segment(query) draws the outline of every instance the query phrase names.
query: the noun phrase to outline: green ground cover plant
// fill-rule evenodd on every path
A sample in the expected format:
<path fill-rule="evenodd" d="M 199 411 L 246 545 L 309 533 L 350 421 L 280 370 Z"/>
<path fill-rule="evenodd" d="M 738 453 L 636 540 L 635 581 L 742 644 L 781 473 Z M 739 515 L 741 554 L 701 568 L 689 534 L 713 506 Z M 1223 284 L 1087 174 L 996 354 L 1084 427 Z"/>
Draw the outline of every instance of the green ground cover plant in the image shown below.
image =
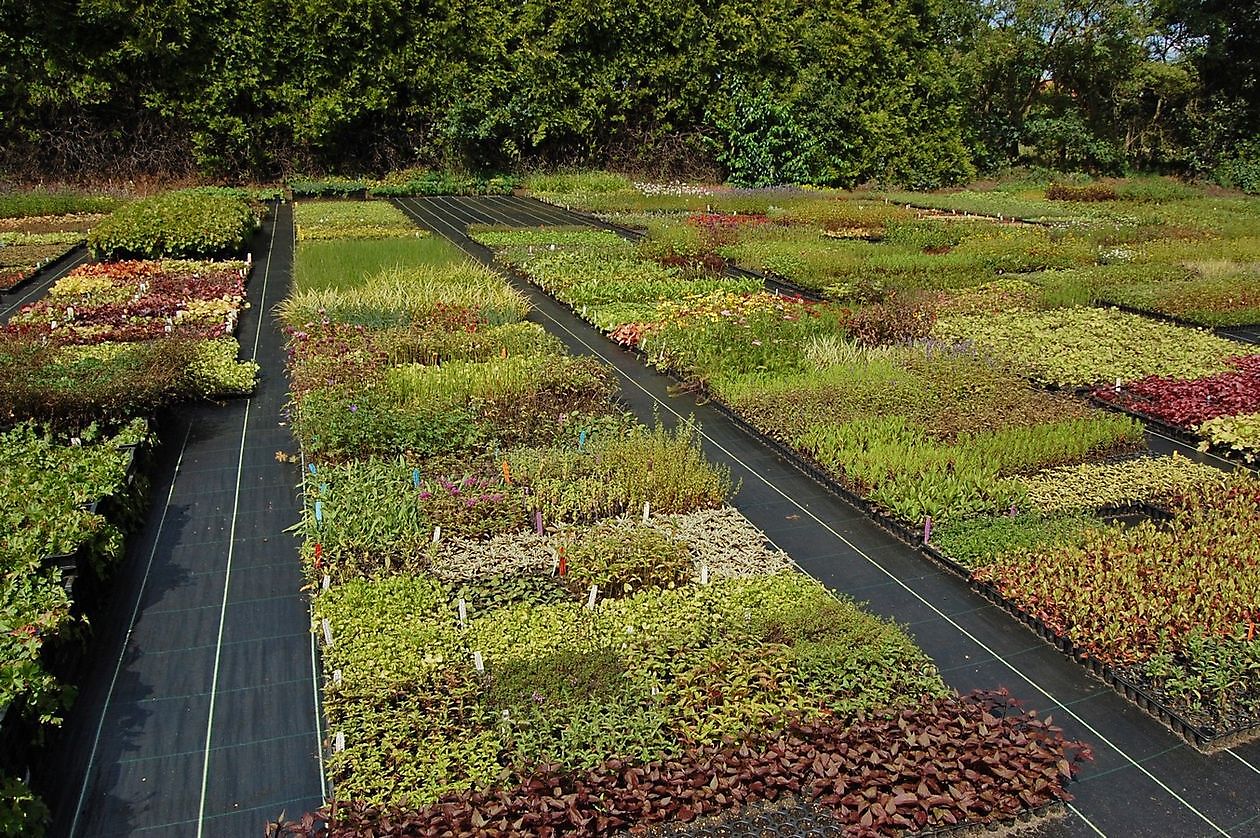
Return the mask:
<path fill-rule="evenodd" d="M 303 241 L 299 243 L 294 264 L 294 287 L 300 291 L 345 290 L 359 286 L 371 277 L 386 271 L 451 265 L 464 260 L 464 255 L 444 239 L 430 236 L 418 239 L 408 238 Z"/>
<path fill-rule="evenodd" d="M 0 219 L 28 217 L 55 216 L 81 213 L 86 214 L 102 214 L 111 212 L 122 203 L 121 199 L 109 196 L 41 190 L 0 192 Z"/>
<path fill-rule="evenodd" d="M 429 236 L 428 232 L 414 225 L 403 212 L 392 204 L 382 201 L 298 201 L 294 207 L 295 223 L 299 242 L 339 239 L 423 238 Z"/>
<path fill-rule="evenodd" d="M 1196 432 L 1204 441 L 1200 446 L 1200 450 L 1206 451 L 1213 447 L 1232 452 L 1241 456 L 1249 463 L 1255 462 L 1260 456 L 1260 413 L 1242 414 L 1216 417 L 1199 425 Z"/>
<path fill-rule="evenodd" d="M 368 188 L 372 195 L 379 197 L 396 197 L 438 195 L 509 195 L 521 182 L 520 178 L 505 174 L 460 174 L 448 171 L 437 171 L 421 168 L 409 168 L 391 172 L 382 178 L 369 181 Z"/>
<path fill-rule="evenodd" d="M 1227 359 L 1240 353 L 1238 344 L 1204 331 L 1155 321 L 1113 309 L 1066 309 L 1036 312 L 1030 311 L 1003 312 L 987 316 L 951 316 L 938 319 L 933 333 L 942 340 L 971 342 L 979 351 L 1000 359 L 1039 383 L 1075 387 L 1133 380 L 1153 375 L 1181 378 L 1197 378 L 1228 370 Z"/>
<path fill-rule="evenodd" d="M 1015 514 L 980 516 L 951 519 L 934 528 L 930 538 L 931 545 L 951 559 L 972 570 L 990 564 L 999 557 L 1009 553 L 1028 553 L 1048 547 L 1077 541 L 1086 530 L 1104 526 L 1103 520 L 1089 514 L 1073 513 L 1051 516 L 1025 512 Z"/>
<path fill-rule="evenodd" d="M 1219 484 L 1224 478 L 1223 472 L 1210 466 L 1194 462 L 1178 454 L 1169 456 L 1143 457 L 1115 462 L 1087 463 L 1062 467 L 1018 478 L 1025 490 L 1028 507 L 1044 515 L 1071 513 L 1108 508 L 1120 508 L 1139 502 L 1160 502 L 1199 487 Z"/>
<path fill-rule="evenodd" d="M 239 256 L 248 238 L 258 227 L 258 218 L 249 203 L 242 198 L 216 192 L 192 191 L 178 191 L 131 202 L 119 208 L 95 227 L 88 236 L 88 246 L 96 258 L 206 258 Z"/>
<path fill-rule="evenodd" d="M 411 364 L 386 369 L 376 378 L 307 391 L 296 404 L 293 427 L 309 456 L 339 460 L 354 456 L 387 455 L 408 452 L 418 455 L 469 453 L 495 445 L 547 443 L 558 438 L 574 438 L 581 427 L 608 410 L 614 390 L 610 374 L 598 364 L 578 357 L 537 355 L 476 361 L 455 361 L 438 366 Z"/>

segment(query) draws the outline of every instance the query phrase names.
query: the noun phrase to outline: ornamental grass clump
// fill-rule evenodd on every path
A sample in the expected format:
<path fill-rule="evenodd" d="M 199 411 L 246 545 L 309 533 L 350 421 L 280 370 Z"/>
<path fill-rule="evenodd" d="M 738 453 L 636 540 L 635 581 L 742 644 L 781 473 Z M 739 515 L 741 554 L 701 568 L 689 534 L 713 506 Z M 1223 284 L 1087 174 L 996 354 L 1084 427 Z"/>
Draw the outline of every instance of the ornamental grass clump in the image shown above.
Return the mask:
<path fill-rule="evenodd" d="M 649 511 L 658 514 L 681 514 L 722 505 L 735 489 L 728 469 L 705 461 L 695 425 L 686 422 L 673 431 L 659 425 L 651 429 L 638 427 L 624 434 L 596 434 L 582 449 L 523 449 L 507 453 L 513 479 L 529 489 L 533 500 L 545 521 L 587 521 L 641 512 L 645 503 L 650 504 Z"/>
<path fill-rule="evenodd" d="M 567 570 L 564 581 L 576 593 L 583 594 L 593 585 L 602 596 L 621 597 L 646 589 L 670 589 L 689 582 L 695 572 L 688 544 L 675 536 L 644 524 L 614 520 L 602 522 L 578 533 L 577 537 L 564 548 Z"/>
<path fill-rule="evenodd" d="M 495 326 L 522 320 L 531 308 L 521 293 L 508 287 L 490 271 L 469 262 L 453 266 L 428 266 L 388 269 L 368 279 L 363 285 L 347 289 L 333 288 L 300 292 L 289 297 L 279 308 L 281 317 L 291 328 L 300 329 L 323 322 L 363 326 L 374 329 L 414 326 L 431 330 L 474 331 L 483 326 Z"/>

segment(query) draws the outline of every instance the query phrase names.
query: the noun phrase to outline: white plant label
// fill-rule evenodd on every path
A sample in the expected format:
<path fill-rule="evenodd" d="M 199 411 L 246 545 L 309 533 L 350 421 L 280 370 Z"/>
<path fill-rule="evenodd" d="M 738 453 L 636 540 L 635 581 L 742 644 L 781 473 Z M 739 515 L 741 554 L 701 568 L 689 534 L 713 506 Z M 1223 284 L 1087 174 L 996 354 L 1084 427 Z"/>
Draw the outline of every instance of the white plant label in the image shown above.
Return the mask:
<path fill-rule="evenodd" d="M 332 678 L 334 683 L 339 685 L 342 681 L 342 671 L 339 669 L 334 670 Z"/>
<path fill-rule="evenodd" d="M 592 610 L 594 609 L 598 593 L 598 589 L 596 585 L 592 585 L 589 591 L 587 605 L 587 609 Z"/>
<path fill-rule="evenodd" d="M 484 673 L 485 670 L 483 657 L 481 651 L 475 651 L 473 656 L 474 660 L 474 666 L 477 672 Z"/>
<path fill-rule="evenodd" d="M 441 529 L 440 525 L 434 527 L 433 536 L 433 543 L 436 544 L 440 542 L 441 534 Z"/>
<path fill-rule="evenodd" d="M 324 618 L 322 621 L 322 629 L 326 647 L 331 647 L 333 644 L 333 640 L 331 626 L 328 619 Z"/>
<path fill-rule="evenodd" d="M 325 591 L 329 590 L 331 582 L 330 575 L 324 574 L 322 581 L 322 589 Z"/>
<path fill-rule="evenodd" d="M 461 628 L 467 628 L 467 612 L 465 599 L 461 597 L 458 601 L 458 617 Z"/>
<path fill-rule="evenodd" d="M 339 731 L 336 735 L 334 741 L 334 747 L 333 745 L 334 752 L 340 752 L 344 750 L 346 746 L 346 741 L 344 732 Z"/>
<path fill-rule="evenodd" d="M 702 585 L 708 585 L 710 578 L 709 568 L 707 561 L 702 563 L 700 576 Z"/>
<path fill-rule="evenodd" d="M 643 508 L 643 513 L 642 515 L 643 523 L 648 523 L 650 514 L 650 501 L 645 501 Z"/>

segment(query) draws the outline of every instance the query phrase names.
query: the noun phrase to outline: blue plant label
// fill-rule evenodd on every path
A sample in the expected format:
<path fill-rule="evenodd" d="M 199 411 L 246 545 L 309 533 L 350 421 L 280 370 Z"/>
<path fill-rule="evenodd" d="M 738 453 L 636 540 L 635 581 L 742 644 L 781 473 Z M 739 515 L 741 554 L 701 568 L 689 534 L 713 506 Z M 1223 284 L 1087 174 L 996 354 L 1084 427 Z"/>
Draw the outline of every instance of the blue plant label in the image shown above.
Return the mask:
<path fill-rule="evenodd" d="M 314 512 L 315 518 L 317 522 L 322 523 L 323 516 L 322 505 L 322 501 L 317 500 L 314 505 Z"/>
<path fill-rule="evenodd" d="M 420 486 L 420 472 L 418 468 L 413 468 L 412 473 L 412 480 L 414 487 L 418 489 Z"/>
<path fill-rule="evenodd" d="M 315 463 L 309 463 L 308 466 L 309 472 L 314 476 L 317 472 L 317 468 Z"/>
<path fill-rule="evenodd" d="M 579 450 L 583 449 L 586 443 L 587 437 L 587 432 L 584 430 L 582 430 L 579 435 Z"/>

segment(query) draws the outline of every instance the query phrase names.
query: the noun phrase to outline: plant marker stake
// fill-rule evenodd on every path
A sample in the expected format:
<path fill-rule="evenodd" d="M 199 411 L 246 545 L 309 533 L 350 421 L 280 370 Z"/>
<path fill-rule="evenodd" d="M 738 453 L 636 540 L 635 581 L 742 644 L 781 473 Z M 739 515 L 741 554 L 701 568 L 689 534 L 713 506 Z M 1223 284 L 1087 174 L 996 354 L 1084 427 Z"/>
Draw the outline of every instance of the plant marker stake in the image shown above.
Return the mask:
<path fill-rule="evenodd" d="M 701 585 L 709 585 L 709 567 L 706 560 L 701 566 Z"/>
<path fill-rule="evenodd" d="M 929 544 L 932 530 L 932 521 L 931 516 L 925 516 L 924 527 L 923 541 L 925 545 Z"/>
<path fill-rule="evenodd" d="M 592 585 L 588 594 L 587 607 L 588 610 L 593 610 L 595 606 L 598 590 L 597 585 Z"/>
<path fill-rule="evenodd" d="M 334 683 L 339 685 L 342 680 L 342 671 L 339 669 L 334 670 L 332 678 Z"/>
<path fill-rule="evenodd" d="M 458 601 L 458 617 L 461 628 L 467 628 L 467 616 L 466 603 L 465 599 L 461 597 Z"/>
<path fill-rule="evenodd" d="M 502 471 L 505 484 L 511 485 L 511 479 L 510 466 L 508 460 L 504 459 L 502 462 Z"/>
<path fill-rule="evenodd" d="M 1115 384 L 1115 392 L 1120 392 L 1121 388 L 1121 379 L 1117 377 Z"/>
<path fill-rule="evenodd" d="M 565 554 L 563 546 L 559 548 L 558 570 L 559 576 L 564 577 L 567 573 L 567 558 Z"/>
<path fill-rule="evenodd" d="M 308 464 L 309 473 L 313 475 L 317 474 L 317 468 L 316 464 L 312 462 Z"/>
<path fill-rule="evenodd" d="M 333 645 L 332 631 L 330 623 L 327 618 L 322 618 L 322 628 L 325 641 L 325 646 L 330 647 Z"/>
<path fill-rule="evenodd" d="M 645 501 L 643 509 L 642 519 L 645 524 L 649 522 L 650 508 L 650 501 Z"/>
<path fill-rule="evenodd" d="M 540 536 L 544 534 L 542 513 L 541 509 L 535 509 L 535 525 L 537 533 Z"/>
<path fill-rule="evenodd" d="M 433 536 L 433 543 L 438 544 L 440 540 L 441 536 L 441 529 L 440 525 L 434 527 Z"/>
<path fill-rule="evenodd" d="M 325 574 L 322 579 L 322 589 L 325 591 L 329 590 L 331 583 L 331 579 L 329 575 Z"/>
<path fill-rule="evenodd" d="M 325 482 L 320 484 L 319 488 L 320 494 L 327 495 L 329 492 L 329 484 Z"/>
<path fill-rule="evenodd" d="M 317 500 L 314 505 L 314 513 L 317 523 L 322 523 L 323 518 L 322 501 Z"/>
<path fill-rule="evenodd" d="M 335 737 L 333 748 L 334 752 L 340 752 L 344 750 L 346 746 L 346 742 L 344 732 L 338 732 Z"/>
<path fill-rule="evenodd" d="M 579 435 L 578 448 L 580 450 L 584 449 L 587 437 L 587 432 L 584 430 L 582 430 Z"/>
<path fill-rule="evenodd" d="M 412 480 L 414 488 L 419 489 L 420 487 L 420 472 L 418 468 L 413 468 L 412 473 Z"/>
<path fill-rule="evenodd" d="M 481 651 L 475 651 L 473 655 L 474 662 L 474 666 L 477 672 L 481 673 L 485 673 L 484 660 Z"/>

